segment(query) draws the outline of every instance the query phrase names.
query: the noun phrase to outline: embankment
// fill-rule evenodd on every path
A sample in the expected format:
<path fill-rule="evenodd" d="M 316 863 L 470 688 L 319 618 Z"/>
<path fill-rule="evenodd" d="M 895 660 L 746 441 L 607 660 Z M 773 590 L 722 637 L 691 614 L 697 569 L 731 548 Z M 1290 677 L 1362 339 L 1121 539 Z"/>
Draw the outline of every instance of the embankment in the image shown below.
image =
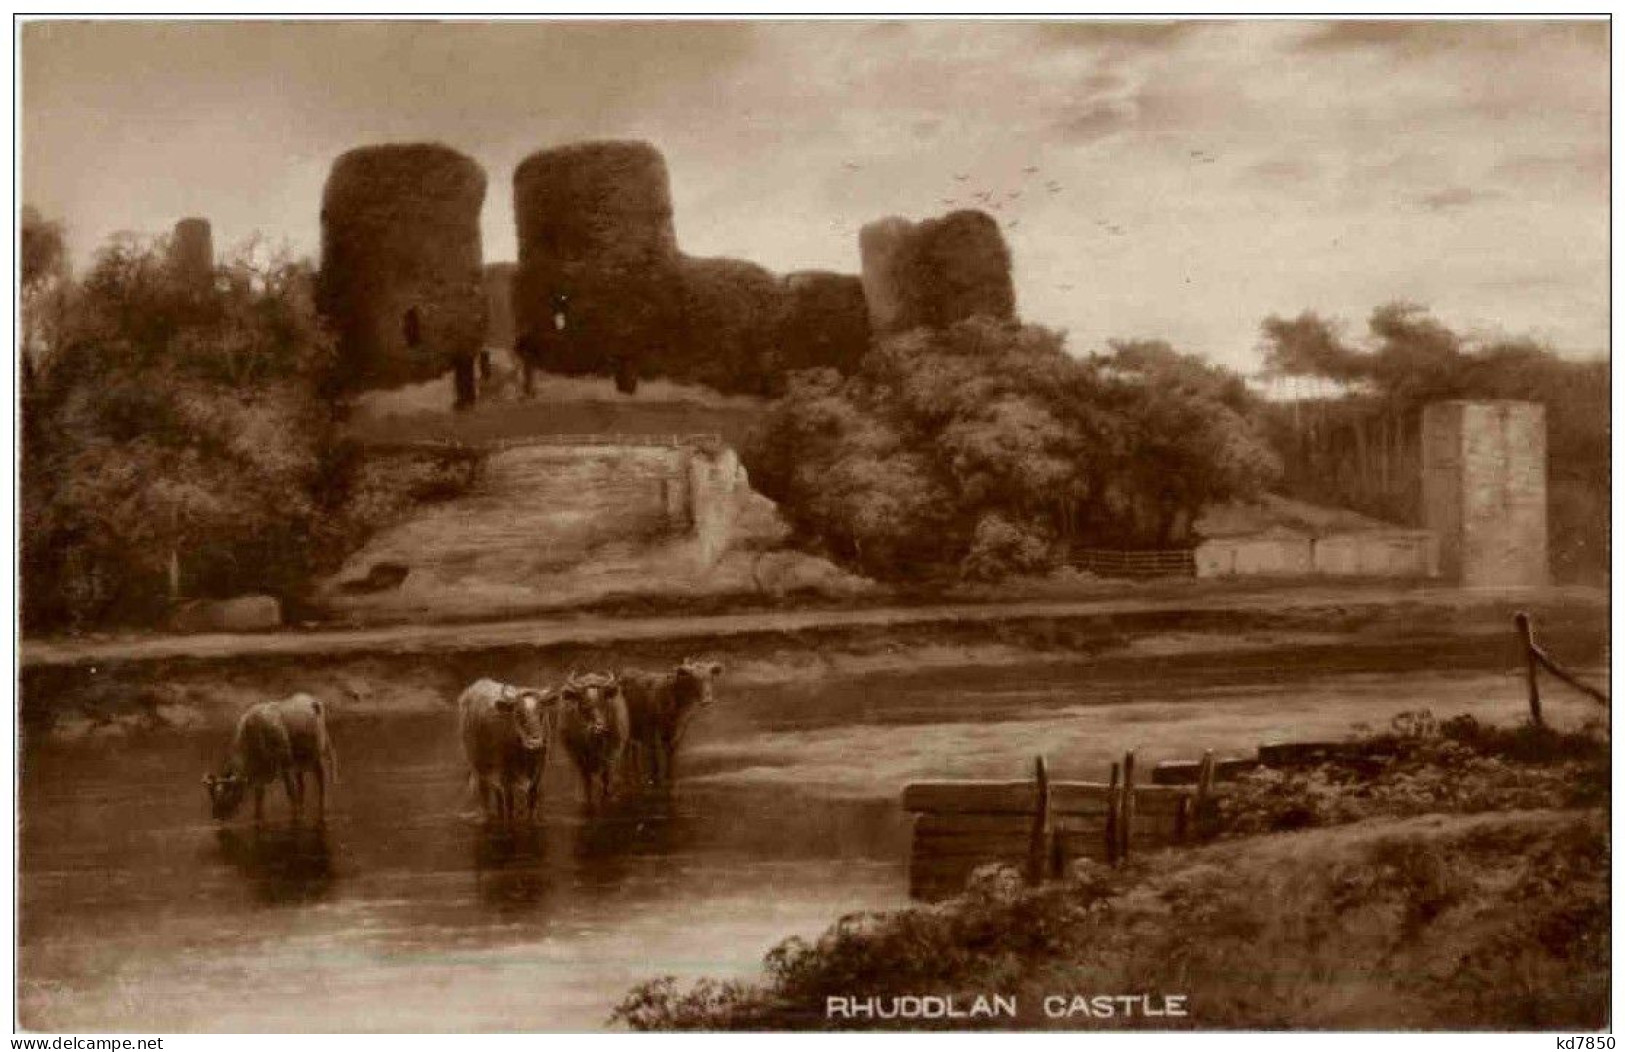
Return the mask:
<path fill-rule="evenodd" d="M 1313 591 L 1181 600 L 1021 604 L 614 620 L 540 621 L 247 636 L 200 636 L 126 641 L 24 644 L 19 707 L 26 735 L 118 739 L 192 726 L 226 724 L 250 702 L 303 689 L 326 699 L 337 718 L 444 710 L 467 683 L 483 675 L 525 684 L 557 681 L 569 668 L 662 667 L 689 655 L 706 655 L 727 665 L 726 690 L 914 671 L 1001 667 L 1017 670 L 1039 663 L 1081 663 L 1111 671 L 1283 667 L 1331 670 L 1369 666 L 1375 653 L 1405 653 L 1413 666 L 1492 651 L 1510 670 L 1521 660 L 1509 621 L 1514 609 L 1528 609 L 1565 659 L 1582 665 L 1600 661 L 1608 643 L 1606 598 L 1596 593 L 1557 592 L 1511 598 L 1430 589 L 1402 594 Z"/>

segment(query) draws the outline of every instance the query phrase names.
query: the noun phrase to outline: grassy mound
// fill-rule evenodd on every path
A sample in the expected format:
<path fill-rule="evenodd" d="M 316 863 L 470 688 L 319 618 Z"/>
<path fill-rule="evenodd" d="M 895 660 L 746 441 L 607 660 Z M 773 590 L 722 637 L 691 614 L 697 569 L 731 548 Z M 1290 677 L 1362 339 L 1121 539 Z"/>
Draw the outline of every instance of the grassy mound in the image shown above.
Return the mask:
<path fill-rule="evenodd" d="M 1026 1028 L 1596 1029 L 1607 1024 L 1610 964 L 1609 746 L 1599 733 L 1485 726 L 1465 716 L 1438 725 L 1427 713 L 1408 712 L 1330 762 L 1287 773 L 1261 770 L 1242 780 L 1223 802 L 1221 841 L 1201 848 L 1148 854 L 1117 870 L 1080 860 L 1068 880 L 1030 889 L 1009 867 L 984 867 L 957 900 L 898 911 L 848 915 L 813 942 L 790 939 L 768 954 L 764 983 L 706 982 L 682 991 L 668 978 L 645 983 L 626 996 L 613 1018 L 635 1029 L 795 1029 L 999 1026 Z M 962 1007 L 994 994 L 1016 999 L 1017 1015 L 989 1020 L 827 1018 L 829 998 L 889 999 L 921 995 L 950 996 Z M 1100 995 L 1183 996 L 1185 1016 L 1102 1015 Z"/>
<path fill-rule="evenodd" d="M 820 1029 L 844 1026 L 919 1028 L 930 1022 L 859 1023 L 825 1019 L 826 998 L 950 994 L 962 1005 L 993 993 L 1016 997 L 1018 1015 L 997 1025 L 1058 1028 L 1577 1029 L 1606 1025 L 1610 969 L 1607 820 L 1600 811 L 1436 816 L 1286 834 L 1145 858 L 1120 872 L 1091 867 L 1067 881 L 1027 890 L 1009 869 L 981 873 L 963 897 L 937 906 L 844 917 L 813 944 L 791 939 L 768 954 L 766 983 L 704 983 L 682 992 L 667 978 L 638 986 L 617 1009 L 614 1017 L 635 1029 Z M 1184 1018 L 1050 1017 L 1045 999 L 1076 994 L 1184 995 L 1188 1013 Z"/>

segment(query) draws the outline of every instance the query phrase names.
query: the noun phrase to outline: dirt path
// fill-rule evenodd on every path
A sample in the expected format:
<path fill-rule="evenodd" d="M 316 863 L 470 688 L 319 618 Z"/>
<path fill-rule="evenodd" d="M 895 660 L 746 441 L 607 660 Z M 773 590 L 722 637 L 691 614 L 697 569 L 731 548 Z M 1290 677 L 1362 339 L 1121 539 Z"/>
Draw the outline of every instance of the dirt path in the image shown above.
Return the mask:
<path fill-rule="evenodd" d="M 317 656 L 451 652 L 509 646 L 547 646 L 713 638 L 762 633 L 789 633 L 825 629 L 881 628 L 939 623 L 990 623 L 1028 619 L 1107 618 L 1140 614 L 1301 612 L 1319 609 L 1340 613 L 1403 607 L 1456 611 L 1497 608 L 1519 601 L 1535 607 L 1557 605 L 1607 610 L 1606 591 L 1578 587 L 1499 592 L 1436 588 L 1375 588 L 1368 586 L 1321 586 L 1242 593 L 1227 592 L 1098 600 L 959 604 L 848 610 L 776 611 L 694 616 L 669 615 L 643 618 L 559 617 L 472 624 L 394 626 L 281 633 L 156 636 L 106 640 L 27 640 L 21 644 L 21 668 L 32 668 L 193 658 L 210 659 L 243 656 Z"/>

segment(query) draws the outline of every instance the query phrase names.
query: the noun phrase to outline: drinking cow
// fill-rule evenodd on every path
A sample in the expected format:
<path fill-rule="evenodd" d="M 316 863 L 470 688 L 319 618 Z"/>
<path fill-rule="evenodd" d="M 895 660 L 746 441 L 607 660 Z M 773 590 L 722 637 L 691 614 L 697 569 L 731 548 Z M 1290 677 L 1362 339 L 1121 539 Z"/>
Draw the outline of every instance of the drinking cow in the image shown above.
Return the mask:
<path fill-rule="evenodd" d="M 302 692 L 280 701 L 262 702 L 251 707 L 238 722 L 223 773 L 204 777 L 214 819 L 224 820 L 234 816 L 249 789 L 254 791 L 254 820 L 262 820 L 265 787 L 280 778 L 293 813 L 297 817 L 303 810 L 305 772 L 313 773 L 317 791 L 317 814 L 324 817 L 326 783 L 337 780 L 336 760 L 328 732 L 323 702 Z"/>

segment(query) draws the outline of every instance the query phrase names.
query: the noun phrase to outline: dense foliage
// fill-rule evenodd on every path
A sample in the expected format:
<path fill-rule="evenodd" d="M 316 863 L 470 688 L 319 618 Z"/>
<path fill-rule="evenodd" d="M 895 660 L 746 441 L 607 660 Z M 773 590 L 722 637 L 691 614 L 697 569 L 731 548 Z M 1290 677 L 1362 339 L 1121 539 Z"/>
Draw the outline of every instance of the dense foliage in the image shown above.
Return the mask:
<path fill-rule="evenodd" d="M 1475 339 L 1452 330 L 1412 304 L 1390 304 L 1372 311 L 1364 347 L 1350 342 L 1335 323 L 1309 311 L 1289 320 L 1273 316 L 1262 323 L 1267 368 L 1279 377 L 1333 385 L 1336 396 L 1275 405 L 1267 423 L 1269 435 L 1283 457 L 1285 487 L 1296 496 L 1349 507 L 1402 523 L 1420 521 L 1420 416 L 1426 403 L 1449 399 L 1510 399 L 1536 402 L 1547 406 L 1549 522 L 1554 571 L 1560 579 L 1585 580 L 1607 572 L 1610 480 L 1610 387 L 1607 361 L 1567 361 L 1531 339 Z"/>
<path fill-rule="evenodd" d="M 434 467 L 371 464 L 339 436 L 332 340 L 316 321 L 309 266 L 280 259 L 257 260 L 251 251 L 219 267 L 207 286 L 185 281 L 170 267 L 166 245 L 124 238 L 108 244 L 72 292 L 72 306 L 25 376 L 22 539 L 23 613 L 29 630 L 160 619 L 173 591 L 192 598 L 264 592 L 295 598 L 313 573 L 327 567 L 370 530 L 418 497 Z"/>
<path fill-rule="evenodd" d="M 1159 344 L 1117 344 L 1109 354 L 1082 361 L 1067 355 L 1059 335 L 1039 327 L 975 317 L 944 329 L 918 329 L 879 341 L 853 376 L 817 369 L 793 375 L 787 395 L 775 408 L 746 456 L 754 483 L 780 505 L 798 533 L 871 576 L 904 580 L 949 576 L 989 578 L 1050 568 L 1073 547 L 1144 548 L 1184 544 L 1204 503 L 1253 492 L 1273 474 L 1274 457 L 1246 420 L 1248 396 L 1238 380 Z"/>

